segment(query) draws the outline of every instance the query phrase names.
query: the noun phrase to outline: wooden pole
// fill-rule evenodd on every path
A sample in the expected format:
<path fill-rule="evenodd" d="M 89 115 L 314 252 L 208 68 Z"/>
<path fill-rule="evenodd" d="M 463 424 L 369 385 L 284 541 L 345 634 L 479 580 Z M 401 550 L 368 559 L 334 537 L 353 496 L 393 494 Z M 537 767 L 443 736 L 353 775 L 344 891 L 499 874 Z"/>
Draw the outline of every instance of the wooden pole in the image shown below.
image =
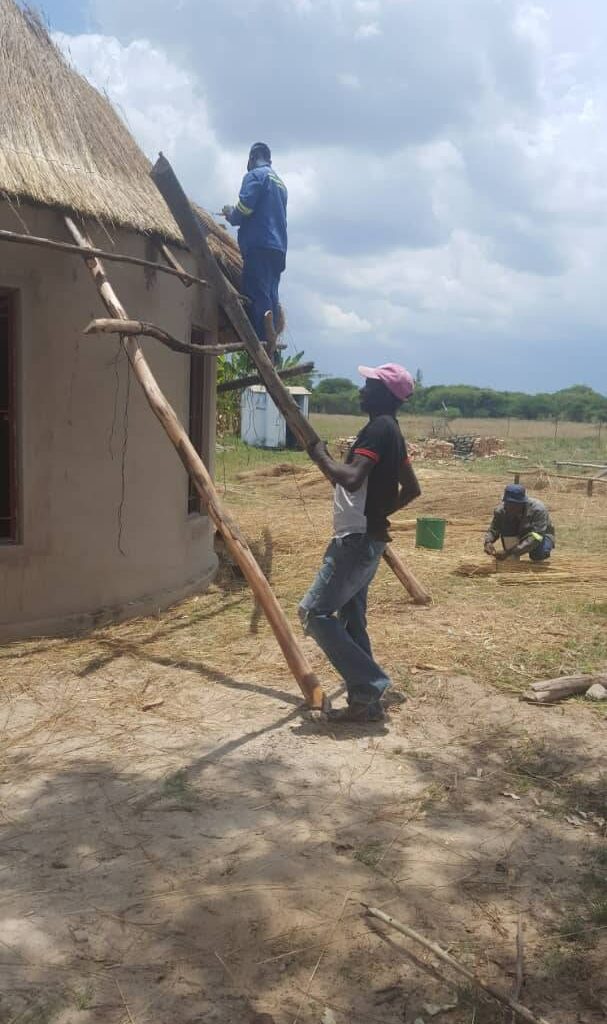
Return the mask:
<path fill-rule="evenodd" d="M 124 336 L 146 336 L 157 340 L 172 350 L 182 353 L 198 355 L 215 356 L 244 350 L 244 346 L 239 342 L 216 345 L 201 345 L 183 342 L 155 325 L 144 321 L 136 320 L 123 321 L 118 319 L 99 318 L 91 321 L 84 329 L 85 335 L 101 333 L 118 334 Z"/>
<path fill-rule="evenodd" d="M 264 315 L 266 342 L 266 349 L 268 356 L 273 364 L 278 341 L 274 323 L 272 310 L 268 310 Z"/>
<path fill-rule="evenodd" d="M 607 483 L 607 479 L 604 474 L 600 473 L 591 478 L 578 474 L 578 475 L 554 473 L 546 475 L 551 479 L 563 479 L 587 484 L 590 483 Z M 540 473 L 542 468 L 534 468 L 526 470 L 519 470 L 515 473 L 514 480 L 515 483 L 520 482 L 520 477 L 524 475 L 530 475 Z"/>
<path fill-rule="evenodd" d="M 409 570 L 391 545 L 387 545 L 384 554 L 384 559 L 397 577 L 409 593 L 415 604 L 426 606 L 430 604 L 432 600 L 431 596 L 427 593 L 419 583 L 416 578 Z"/>
<path fill-rule="evenodd" d="M 125 337 L 122 343 L 134 373 L 142 388 L 152 410 L 164 428 L 203 501 L 210 517 L 222 536 L 231 555 L 240 567 L 271 626 L 288 664 L 310 707 L 321 710 L 326 704 L 326 699 L 318 681 L 302 651 L 278 602 L 238 526 L 223 507 L 208 471 L 192 444 L 183 426 L 158 385 L 135 337 Z M 129 317 L 109 282 L 99 259 L 84 252 L 85 260 L 104 304 L 112 318 L 128 321 Z M 65 217 L 65 223 L 76 244 L 84 250 L 90 248 L 88 240 L 69 217 Z"/>
<path fill-rule="evenodd" d="M 217 294 L 219 301 L 238 336 L 244 343 L 273 401 L 283 414 L 289 427 L 305 450 L 319 442 L 319 437 L 277 375 L 271 360 L 260 341 L 245 312 L 237 292 L 227 280 L 217 263 L 207 241 L 208 231 L 193 211 L 190 203 L 170 164 L 161 153 L 151 172 L 152 177 L 175 219 L 192 254 L 200 259 Z M 405 573 L 396 574 L 416 602 L 422 593 L 426 605 L 431 599 L 415 579 L 415 594 L 410 589 L 406 580 L 414 580 L 412 574 L 404 568 L 400 559 L 387 547 L 384 557 L 393 570 L 398 561 Z"/>
<path fill-rule="evenodd" d="M 177 259 L 173 253 L 165 243 L 161 243 L 159 248 L 162 255 L 168 265 L 179 274 L 185 287 L 190 287 L 193 282 L 181 264 Z"/>
<path fill-rule="evenodd" d="M 228 391 L 242 389 L 262 383 L 261 375 L 250 375 L 252 376 L 243 377 L 228 381 L 225 381 L 218 385 L 217 389 L 219 393 Z M 288 379 L 301 374 L 310 372 L 314 370 L 314 362 L 308 362 L 282 370 L 278 370 L 277 373 L 280 379 Z"/>
<path fill-rule="evenodd" d="M 544 1018 L 538 1017 L 524 1006 L 494 986 L 486 982 L 455 959 L 438 945 L 428 940 L 417 932 L 378 909 L 362 903 L 368 915 L 384 922 L 395 930 L 417 942 L 432 953 L 458 973 L 462 975 L 476 987 L 489 994 L 495 999 L 512 1010 L 523 1020 L 531 1024 L 549 1024 Z"/>
<path fill-rule="evenodd" d="M 87 255 L 101 257 L 110 262 L 124 263 L 142 267 L 179 278 L 186 284 L 198 284 L 208 288 L 208 282 L 188 273 L 182 268 L 178 270 L 169 266 L 145 259 L 124 254 L 110 252 L 93 247 L 91 243 L 86 246 Z M 36 247 L 44 247 L 74 255 L 82 256 L 82 252 L 77 245 L 53 240 L 42 237 L 21 234 L 5 230 L 0 230 L 0 241 L 29 245 Z"/>

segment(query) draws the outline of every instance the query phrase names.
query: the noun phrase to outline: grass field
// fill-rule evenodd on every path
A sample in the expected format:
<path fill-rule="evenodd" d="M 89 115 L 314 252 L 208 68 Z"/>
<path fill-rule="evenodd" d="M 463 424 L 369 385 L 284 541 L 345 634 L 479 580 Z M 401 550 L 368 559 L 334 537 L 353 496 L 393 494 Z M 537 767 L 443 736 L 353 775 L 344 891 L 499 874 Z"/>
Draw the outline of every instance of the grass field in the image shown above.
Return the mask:
<path fill-rule="evenodd" d="M 514 467 L 539 466 L 556 473 L 555 461 L 607 463 L 607 428 L 603 427 L 600 437 L 598 424 L 564 422 L 556 424 L 550 421 L 488 419 L 464 419 L 451 421 L 450 427 L 454 434 L 501 437 L 506 441 L 508 455 L 466 463 L 466 470 L 475 473 L 508 473 Z M 306 463 L 306 454 L 299 452 L 269 451 L 248 447 L 235 438 L 222 438 L 217 457 L 216 470 L 218 482 L 225 482 L 233 473 L 268 463 L 289 461 Z M 309 419 L 320 436 L 330 444 L 335 439 L 356 435 L 366 421 L 364 416 L 356 416 L 313 414 Z M 432 436 L 434 431 L 440 429 L 439 421 L 431 417 L 403 416 L 400 420 L 404 435 L 411 440 Z M 560 472 L 574 474 L 584 471 L 568 467 Z"/>
<path fill-rule="evenodd" d="M 507 439 L 530 441 L 545 439 L 568 442 L 574 440 L 599 446 L 599 433 L 604 453 L 607 458 L 607 428 L 604 424 L 599 432 L 599 424 L 570 422 L 557 422 L 546 420 L 525 420 L 489 418 L 462 419 L 448 421 L 453 434 L 489 436 L 495 436 Z M 328 439 L 355 433 L 365 421 L 364 416 L 312 414 L 311 420 L 320 434 Z M 441 417 L 404 415 L 399 418 L 404 432 L 413 439 L 430 436 L 443 430 Z"/>

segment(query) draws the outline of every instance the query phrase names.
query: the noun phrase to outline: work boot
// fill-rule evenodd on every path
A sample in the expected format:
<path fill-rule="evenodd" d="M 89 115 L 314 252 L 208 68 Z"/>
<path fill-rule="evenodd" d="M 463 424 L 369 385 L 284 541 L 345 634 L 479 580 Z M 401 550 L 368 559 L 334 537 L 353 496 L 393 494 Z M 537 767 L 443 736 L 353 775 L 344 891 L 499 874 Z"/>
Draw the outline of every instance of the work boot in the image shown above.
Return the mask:
<path fill-rule="evenodd" d="M 385 715 L 379 703 L 372 704 L 352 703 L 344 708 L 336 709 L 331 709 L 328 713 L 328 721 L 332 724 L 365 724 L 371 722 L 384 721 Z"/>

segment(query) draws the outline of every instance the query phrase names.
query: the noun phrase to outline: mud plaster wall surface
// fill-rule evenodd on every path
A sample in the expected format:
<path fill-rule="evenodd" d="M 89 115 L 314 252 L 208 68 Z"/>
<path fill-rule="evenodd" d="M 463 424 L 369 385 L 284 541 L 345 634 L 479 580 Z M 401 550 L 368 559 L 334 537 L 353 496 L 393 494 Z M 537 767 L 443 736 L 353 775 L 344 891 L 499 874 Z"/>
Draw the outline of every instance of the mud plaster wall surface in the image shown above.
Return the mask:
<path fill-rule="evenodd" d="M 92 318 L 106 314 L 86 266 L 78 257 L 34 247 L 3 244 L 0 253 L 0 287 L 18 289 L 17 353 L 18 463 L 21 544 L 0 546 L 0 569 L 4 583 L 0 593 L 0 640 L 27 631 L 27 622 L 56 627 L 74 615 L 156 598 L 158 604 L 212 573 L 215 564 L 208 518 L 187 515 L 187 476 L 161 427 L 152 414 L 132 373 L 129 386 L 126 358 L 114 336 L 83 336 L 83 329 Z M 148 281 L 142 268 L 110 263 L 105 266 L 117 293 L 130 316 L 156 322 L 176 336 L 187 340 L 192 322 L 212 327 L 213 310 L 207 293 L 199 287 L 185 288 L 178 279 L 158 274 Z M 189 400 L 189 358 L 149 341 L 143 347 L 161 387 L 187 427 Z M 32 234 L 71 242 L 59 213 L 23 206 L 18 213 Z M 150 259 L 144 237 L 116 231 L 111 238 L 98 226 L 91 226 L 94 245 Z M 0 204 L 0 228 L 24 231 L 12 209 Z M 119 510 L 121 502 L 125 427 L 124 490 L 121 543 L 119 551 Z M 197 272 L 191 260 L 186 269 Z"/>

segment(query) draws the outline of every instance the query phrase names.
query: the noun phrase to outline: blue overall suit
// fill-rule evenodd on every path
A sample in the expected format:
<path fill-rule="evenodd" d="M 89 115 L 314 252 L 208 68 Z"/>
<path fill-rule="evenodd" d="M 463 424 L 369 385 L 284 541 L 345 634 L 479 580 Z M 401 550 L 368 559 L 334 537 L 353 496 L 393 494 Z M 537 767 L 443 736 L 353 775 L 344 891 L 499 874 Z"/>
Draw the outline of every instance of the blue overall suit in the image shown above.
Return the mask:
<path fill-rule="evenodd" d="M 248 172 L 243 179 L 237 204 L 227 218 L 232 225 L 239 227 L 238 241 L 243 260 L 242 292 L 250 300 L 247 311 L 252 324 L 260 340 L 265 341 L 264 315 L 269 310 L 273 311 L 274 323 L 278 324 L 279 302 L 278 293 L 280 278 L 286 264 L 287 240 L 287 189 L 270 164 L 263 164 Z"/>

